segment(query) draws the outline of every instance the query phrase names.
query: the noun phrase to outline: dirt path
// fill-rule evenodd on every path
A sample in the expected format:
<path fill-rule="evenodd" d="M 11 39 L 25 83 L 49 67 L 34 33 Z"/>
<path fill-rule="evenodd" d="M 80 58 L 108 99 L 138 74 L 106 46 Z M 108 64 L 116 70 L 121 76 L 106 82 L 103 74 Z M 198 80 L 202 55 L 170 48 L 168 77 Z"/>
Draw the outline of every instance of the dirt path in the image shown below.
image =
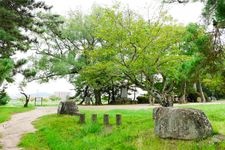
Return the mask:
<path fill-rule="evenodd" d="M 79 107 L 78 105 L 79 109 L 88 110 L 109 110 L 118 109 L 133 110 L 143 109 L 147 109 L 159 106 L 160 105 L 156 104 L 153 106 L 152 106 L 148 104 L 140 104 L 134 105 L 134 104 L 132 105 L 107 105 L 91 106 L 79 105 Z"/>
<path fill-rule="evenodd" d="M 42 107 L 38 108 L 37 108 L 34 110 L 22 113 L 19 113 L 12 116 L 11 120 L 8 121 L 1 124 L 0 125 L 0 145 L 1 145 L 3 150 L 18 150 L 20 149 L 16 147 L 19 143 L 20 139 L 22 135 L 28 132 L 34 132 L 35 130 L 35 129 L 31 123 L 31 122 L 35 120 L 41 116 L 49 114 L 56 113 L 56 107 Z"/>

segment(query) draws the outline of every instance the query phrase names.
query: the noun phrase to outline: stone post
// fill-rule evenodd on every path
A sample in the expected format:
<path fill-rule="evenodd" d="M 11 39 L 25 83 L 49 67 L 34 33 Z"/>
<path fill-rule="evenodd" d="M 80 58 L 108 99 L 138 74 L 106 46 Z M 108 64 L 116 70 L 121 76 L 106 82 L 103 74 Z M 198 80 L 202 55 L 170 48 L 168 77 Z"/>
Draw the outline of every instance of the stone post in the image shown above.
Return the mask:
<path fill-rule="evenodd" d="M 121 125 L 121 114 L 116 114 L 116 125 L 119 125 L 117 126 Z"/>
<path fill-rule="evenodd" d="M 97 114 L 92 114 L 92 115 L 91 119 L 93 123 L 96 123 L 97 121 Z"/>
<path fill-rule="evenodd" d="M 104 125 L 109 125 L 109 115 L 108 114 L 104 114 L 103 121 Z"/>
<path fill-rule="evenodd" d="M 79 123 L 84 124 L 85 122 L 85 114 L 80 114 L 80 118 Z"/>

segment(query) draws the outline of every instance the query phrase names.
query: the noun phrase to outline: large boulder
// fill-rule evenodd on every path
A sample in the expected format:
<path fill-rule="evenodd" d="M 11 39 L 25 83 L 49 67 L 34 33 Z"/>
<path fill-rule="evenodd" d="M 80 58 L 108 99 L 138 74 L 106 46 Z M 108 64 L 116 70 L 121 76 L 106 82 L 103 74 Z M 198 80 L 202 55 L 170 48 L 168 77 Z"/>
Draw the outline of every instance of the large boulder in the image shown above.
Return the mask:
<path fill-rule="evenodd" d="M 79 113 L 78 108 L 75 102 L 73 101 L 61 101 L 58 106 L 58 110 L 57 113 L 60 114 L 64 114 L 75 115 Z"/>
<path fill-rule="evenodd" d="M 155 134 L 162 138 L 183 139 L 183 140 L 202 139 L 212 135 L 213 131 L 212 127 L 209 121 L 206 116 L 202 111 L 195 109 L 178 108 L 164 107 L 153 108 L 153 118 L 155 121 Z"/>

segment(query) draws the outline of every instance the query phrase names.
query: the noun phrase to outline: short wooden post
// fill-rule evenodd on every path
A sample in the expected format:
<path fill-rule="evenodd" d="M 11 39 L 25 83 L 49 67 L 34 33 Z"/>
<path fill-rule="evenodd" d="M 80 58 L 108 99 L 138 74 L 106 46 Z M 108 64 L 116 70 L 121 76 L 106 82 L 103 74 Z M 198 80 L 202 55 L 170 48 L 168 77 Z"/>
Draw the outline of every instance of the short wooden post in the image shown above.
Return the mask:
<path fill-rule="evenodd" d="M 109 115 L 108 114 L 104 114 L 104 118 L 103 119 L 104 125 L 109 125 Z"/>
<path fill-rule="evenodd" d="M 93 123 L 96 123 L 97 121 L 97 114 L 92 114 L 92 117 L 91 118 Z"/>
<path fill-rule="evenodd" d="M 80 117 L 79 123 L 84 124 L 85 122 L 85 114 L 81 114 L 79 115 Z"/>
<path fill-rule="evenodd" d="M 119 125 L 117 126 L 121 125 L 122 121 L 121 120 L 121 114 L 116 114 L 116 125 Z"/>

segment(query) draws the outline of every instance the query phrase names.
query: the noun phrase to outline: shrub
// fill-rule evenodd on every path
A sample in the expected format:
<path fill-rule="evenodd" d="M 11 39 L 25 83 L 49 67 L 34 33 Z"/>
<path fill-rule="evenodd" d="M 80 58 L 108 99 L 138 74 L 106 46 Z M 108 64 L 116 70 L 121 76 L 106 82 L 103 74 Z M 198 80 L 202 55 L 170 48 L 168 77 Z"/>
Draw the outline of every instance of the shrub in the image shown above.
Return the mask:
<path fill-rule="evenodd" d="M 50 96 L 49 99 L 52 101 L 60 101 L 62 99 L 60 97 L 56 96 L 52 95 L 54 96 Z"/>
<path fill-rule="evenodd" d="M 43 98 L 42 96 L 42 102 L 48 102 L 50 100 L 47 98 Z"/>
<path fill-rule="evenodd" d="M 137 97 L 138 103 L 139 104 L 144 104 L 149 103 L 149 101 L 148 97 L 144 96 L 139 96 Z"/>
<path fill-rule="evenodd" d="M 187 96 L 188 103 L 189 102 L 197 102 L 197 99 L 200 95 L 197 93 L 189 93 Z"/>
<path fill-rule="evenodd" d="M 0 105 L 5 105 L 9 102 L 10 98 L 4 90 L 0 92 Z"/>
<path fill-rule="evenodd" d="M 17 99 L 17 100 L 23 103 L 25 102 L 25 97 L 23 96 Z"/>

